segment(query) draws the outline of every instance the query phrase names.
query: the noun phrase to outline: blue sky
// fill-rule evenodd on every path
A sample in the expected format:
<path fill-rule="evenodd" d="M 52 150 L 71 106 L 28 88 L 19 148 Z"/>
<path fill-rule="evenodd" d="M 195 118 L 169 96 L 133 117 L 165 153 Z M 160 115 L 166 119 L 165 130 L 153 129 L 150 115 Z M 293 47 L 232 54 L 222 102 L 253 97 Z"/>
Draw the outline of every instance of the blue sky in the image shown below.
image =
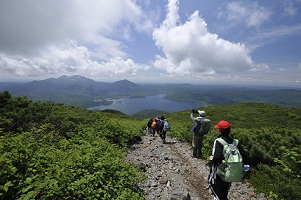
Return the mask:
<path fill-rule="evenodd" d="M 0 0 L 0 81 L 10 81 L 39 80 L 52 77 L 56 78 L 62 75 L 82 75 L 97 81 L 111 82 L 123 79 L 127 79 L 135 83 L 144 82 L 192 83 L 197 84 L 233 84 L 288 85 L 301 86 L 301 0 L 228 1 L 212 0 L 112 0 L 108 1 L 100 0 L 46 0 L 42 1 L 30 0 L 23 2 L 15 0 Z"/>

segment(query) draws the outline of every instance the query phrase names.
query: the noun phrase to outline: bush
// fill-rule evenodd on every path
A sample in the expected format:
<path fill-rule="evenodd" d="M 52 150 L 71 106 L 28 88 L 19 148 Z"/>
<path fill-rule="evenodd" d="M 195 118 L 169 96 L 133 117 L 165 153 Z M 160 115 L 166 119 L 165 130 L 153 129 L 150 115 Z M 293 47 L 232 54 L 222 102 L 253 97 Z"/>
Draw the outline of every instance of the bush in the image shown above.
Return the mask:
<path fill-rule="evenodd" d="M 49 103 L 34 103 L 24 98 L 12 98 L 8 93 L 0 94 L 1 113 L 0 128 L 0 199 L 144 199 L 144 195 L 137 185 L 145 178 L 138 167 L 125 161 L 126 146 L 137 140 L 142 133 L 141 128 L 141 123 L 133 123 L 133 118 L 120 113 L 105 113 L 87 110 L 75 107 Z"/>

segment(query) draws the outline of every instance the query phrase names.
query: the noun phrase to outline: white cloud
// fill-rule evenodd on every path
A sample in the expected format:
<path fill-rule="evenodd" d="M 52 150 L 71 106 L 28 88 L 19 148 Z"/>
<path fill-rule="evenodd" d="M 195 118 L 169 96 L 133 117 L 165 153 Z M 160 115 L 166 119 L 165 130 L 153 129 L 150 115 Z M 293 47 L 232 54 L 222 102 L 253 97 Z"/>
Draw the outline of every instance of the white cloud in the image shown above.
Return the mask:
<path fill-rule="evenodd" d="M 149 31 L 152 25 L 151 21 L 147 18 L 137 5 L 131 1 L 125 1 L 115 0 L 107 1 L 89 0 L 85 1 L 73 0 L 60 1 L 50 0 L 41 1 L 29 0 L 20 6 L 20 2 L 7 0 L 2 0 L 0 3 L 0 23 L 1 27 L 0 46 L 0 51 L 7 51 L 18 54 L 26 53 L 42 46 L 46 45 L 67 39 L 73 39 L 82 44 L 102 44 L 104 38 L 112 37 L 119 38 L 128 38 L 130 29 L 120 28 L 121 24 L 125 27 L 129 26 L 139 31 Z M 117 49 L 121 46 L 115 46 Z"/>
<path fill-rule="evenodd" d="M 272 42 L 279 48 L 287 49 L 291 53 L 293 48 L 297 49 L 301 27 L 298 23 L 300 0 L 277 2 L 270 6 L 262 7 L 263 1 L 222 1 L 193 4 L 194 7 L 205 5 L 204 20 L 196 10 L 186 21 L 180 20 L 179 6 L 183 6 L 183 13 L 191 12 L 192 4 L 185 1 L 170 0 L 160 1 L 147 0 L 143 1 L 133 0 L 113 0 L 109 1 L 89 0 L 84 1 L 80 0 L 45 0 L 41 1 L 31 0 L 24 2 L 9 0 L 0 0 L 0 80 L 8 80 L 9 77 L 15 80 L 25 77 L 39 79 L 51 77 L 57 77 L 64 74 L 69 75 L 78 74 L 97 79 L 108 77 L 116 79 L 123 78 L 133 79 L 160 78 L 159 73 L 163 74 L 170 81 L 202 79 L 211 80 L 251 80 L 249 76 L 258 77 L 253 80 L 264 80 L 266 76 L 275 75 L 275 79 L 300 80 L 300 63 L 295 66 L 295 71 L 281 71 L 274 73 L 274 67 L 270 68 L 267 64 L 257 64 L 252 61 L 250 47 L 257 47 Z M 218 6 L 223 6 L 223 10 L 219 14 L 224 20 L 218 20 L 221 35 L 214 34 L 212 27 L 217 21 L 213 16 Z M 156 69 L 136 62 L 147 62 L 154 54 L 158 54 L 153 62 Z M 277 20 L 273 19 L 273 23 L 268 23 L 272 15 L 272 9 L 277 9 Z M 166 20 L 162 19 L 164 5 L 168 1 Z M 160 48 L 161 52 L 157 53 L 153 43 L 149 43 L 152 35 L 156 46 Z M 263 52 L 258 59 L 258 53 L 254 59 L 265 60 Z M 287 40 L 294 40 L 293 45 L 285 46 Z M 160 20 L 161 24 L 154 30 L 154 24 Z M 248 43 L 235 43 L 231 41 L 247 41 Z M 284 15 L 284 9 L 292 15 Z M 287 68 L 279 63 L 278 67 Z"/>
<path fill-rule="evenodd" d="M 299 64 L 299 68 L 301 71 L 301 61 Z"/>
<path fill-rule="evenodd" d="M 187 75 L 196 73 L 205 74 L 225 73 L 250 70 L 252 67 L 253 63 L 248 50 L 245 45 L 238 43 L 233 43 L 218 37 L 218 35 L 208 32 L 206 23 L 199 15 L 198 11 L 195 11 L 183 25 L 179 20 L 178 9 L 178 0 L 170 0 L 167 8 L 167 16 L 163 23 L 153 33 L 153 37 L 157 46 L 161 48 L 165 56 L 157 56 L 153 66 L 167 71 L 168 73 L 183 74 Z"/>
<path fill-rule="evenodd" d="M 295 16 L 298 12 L 298 10 L 295 6 L 295 5 L 294 1 L 290 0 L 286 0 L 284 3 L 284 10 L 286 14 L 286 15 L 291 16 Z"/>
<path fill-rule="evenodd" d="M 266 64 L 262 63 L 264 64 L 253 64 L 253 68 L 249 71 L 257 72 L 261 72 L 265 71 L 266 72 L 270 71 L 270 67 Z"/>
<path fill-rule="evenodd" d="M 71 40 L 66 40 L 66 42 L 59 45 L 51 45 L 46 47 L 42 53 L 34 57 L 29 57 L 17 55 L 18 56 L 10 56 L 6 54 L 0 54 L 0 70 L 1 74 L 6 75 L 13 74 L 19 76 L 26 76 L 37 77 L 46 74 L 50 76 L 67 74 L 70 75 L 78 75 L 78 74 L 90 77 L 95 77 L 107 75 L 107 76 L 119 74 L 128 74 L 132 75 L 141 70 L 147 70 L 149 67 L 145 65 L 138 64 L 131 60 L 130 59 L 124 60 L 118 57 L 112 58 L 107 62 L 98 62 L 91 59 L 87 48 L 83 46 L 78 46 L 76 42 Z"/>
<path fill-rule="evenodd" d="M 264 23 L 269 20 L 272 14 L 272 12 L 268 9 L 264 7 L 259 6 L 257 2 L 236 1 L 234 2 L 235 1 L 228 3 L 225 10 L 221 10 L 219 14 L 220 18 L 224 17 L 230 22 L 235 23 L 239 25 L 242 23 L 248 28 L 259 27 Z"/>
<path fill-rule="evenodd" d="M 102 74 L 136 73 L 137 70 L 144 70 L 145 66 L 138 64 L 127 58 L 128 54 L 124 51 L 125 47 L 121 41 L 124 40 L 131 40 L 132 31 L 141 32 L 151 32 L 153 26 L 152 22 L 141 9 L 134 0 L 114 0 L 108 1 L 88 0 L 84 1 L 78 0 L 68 0 L 64 1 L 50 0 L 41 1 L 29 0 L 21 4 L 21 2 L 8 0 L 0 0 L 0 25 L 1 29 L 0 38 L 0 64 L 2 74 L 0 76 L 10 75 L 11 76 L 39 76 L 47 73 L 50 77 L 57 74 L 80 74 L 84 75 L 104 73 Z"/>
<path fill-rule="evenodd" d="M 293 36 L 300 35 L 301 29 L 301 24 L 296 24 L 298 25 L 290 26 L 279 26 L 267 29 L 263 29 L 263 30 L 257 32 L 255 35 L 248 37 L 246 41 L 247 41 L 249 48 L 251 45 L 255 49 L 260 46 L 262 46 L 268 43 L 269 43 L 280 40 L 278 39 L 281 38 L 289 37 Z"/>

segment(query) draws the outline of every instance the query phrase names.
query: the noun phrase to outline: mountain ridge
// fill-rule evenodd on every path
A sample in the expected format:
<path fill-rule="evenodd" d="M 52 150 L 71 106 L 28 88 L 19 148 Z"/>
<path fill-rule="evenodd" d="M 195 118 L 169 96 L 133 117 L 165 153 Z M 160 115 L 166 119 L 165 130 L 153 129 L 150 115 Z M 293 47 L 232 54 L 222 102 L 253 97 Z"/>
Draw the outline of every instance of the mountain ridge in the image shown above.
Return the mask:
<path fill-rule="evenodd" d="M 0 91 L 8 91 L 14 96 L 25 96 L 34 101 L 51 101 L 57 103 L 63 103 L 67 105 L 72 105 L 86 108 L 101 105 L 101 101 L 110 98 L 137 97 L 144 97 L 161 94 L 166 94 L 165 98 L 170 100 L 188 102 L 195 102 L 204 105 L 227 105 L 242 102 L 251 102 L 268 103 L 290 107 L 301 107 L 301 90 L 294 88 L 261 87 L 245 86 L 236 86 L 196 85 L 185 83 L 181 84 L 177 83 L 173 84 L 137 84 L 125 79 L 111 83 L 98 81 L 78 75 L 70 76 L 63 75 L 57 78 L 50 78 L 43 80 L 37 80 L 25 83 L 18 83 L 14 82 L 0 83 Z"/>

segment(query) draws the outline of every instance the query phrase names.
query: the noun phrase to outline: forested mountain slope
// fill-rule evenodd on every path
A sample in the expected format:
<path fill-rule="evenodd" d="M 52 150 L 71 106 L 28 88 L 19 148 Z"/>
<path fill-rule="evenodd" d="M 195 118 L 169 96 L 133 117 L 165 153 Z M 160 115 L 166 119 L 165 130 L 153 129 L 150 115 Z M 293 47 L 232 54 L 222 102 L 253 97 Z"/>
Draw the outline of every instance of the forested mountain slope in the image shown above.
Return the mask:
<path fill-rule="evenodd" d="M 144 193 L 136 186 L 143 180 L 143 174 L 138 167 L 128 163 L 124 160 L 127 147 L 140 139 L 148 119 L 139 120 L 117 111 L 92 111 L 77 107 L 51 103 L 32 102 L 25 98 L 13 97 L 7 92 L 2 92 L 0 98 L 0 199 L 88 199 L 92 198 L 105 199 L 143 199 Z M 301 110 L 265 104 L 246 103 L 227 106 L 210 106 L 203 108 L 207 113 L 207 118 L 211 119 L 213 124 L 222 119 L 228 120 L 233 126 L 232 135 L 238 138 L 251 155 L 253 171 L 248 175 L 248 180 L 259 192 L 263 192 L 277 199 L 301 199 L 300 181 L 301 157 L 300 122 Z M 172 127 L 172 131 L 168 133 L 183 141 L 190 143 L 192 122 L 189 117 L 190 111 L 165 114 Z M 213 128 L 205 138 L 204 155 L 209 156 L 213 141 L 217 134 Z"/>

